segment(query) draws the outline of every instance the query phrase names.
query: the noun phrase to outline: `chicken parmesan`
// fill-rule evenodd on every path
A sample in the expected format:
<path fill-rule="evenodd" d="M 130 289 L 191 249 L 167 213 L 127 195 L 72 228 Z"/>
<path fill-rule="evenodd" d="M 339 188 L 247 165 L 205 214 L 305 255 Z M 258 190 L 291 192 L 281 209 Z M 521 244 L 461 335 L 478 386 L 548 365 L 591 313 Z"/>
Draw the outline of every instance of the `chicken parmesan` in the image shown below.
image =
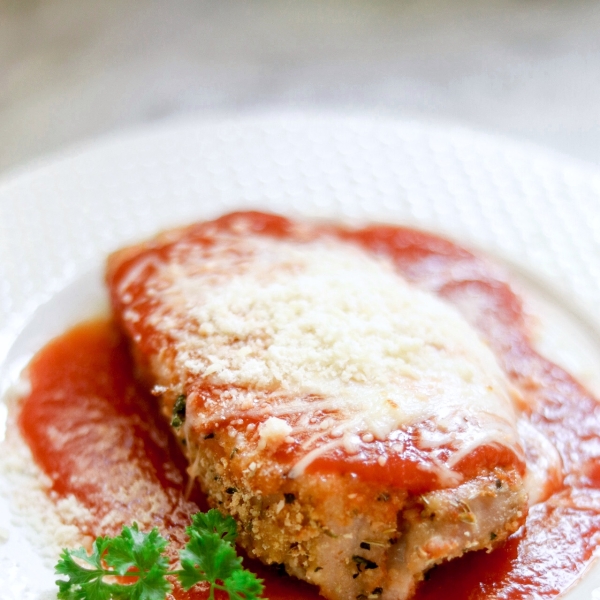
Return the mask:
<path fill-rule="evenodd" d="M 464 314 L 441 296 L 452 296 L 452 288 L 439 293 L 437 253 L 424 252 L 418 283 L 403 262 L 411 249 L 395 254 L 364 231 L 300 223 L 261 213 L 236 213 L 217 220 L 167 232 L 150 241 L 112 254 L 106 273 L 114 312 L 129 341 L 139 374 L 157 398 L 188 458 L 190 475 L 199 481 L 211 504 L 233 514 L 240 526 L 240 542 L 249 554 L 318 586 L 324 597 L 335 600 L 374 598 L 401 600 L 412 596 L 418 583 L 432 566 L 474 550 L 494 548 L 523 525 L 530 504 L 543 499 L 562 484 L 561 458 L 553 445 L 528 418 L 528 398 L 500 366 L 492 340 L 474 329 L 464 316 L 474 298 L 464 293 L 458 300 Z M 479 265 L 464 250 L 466 277 Z M 381 229 L 380 242 L 395 229 Z"/>

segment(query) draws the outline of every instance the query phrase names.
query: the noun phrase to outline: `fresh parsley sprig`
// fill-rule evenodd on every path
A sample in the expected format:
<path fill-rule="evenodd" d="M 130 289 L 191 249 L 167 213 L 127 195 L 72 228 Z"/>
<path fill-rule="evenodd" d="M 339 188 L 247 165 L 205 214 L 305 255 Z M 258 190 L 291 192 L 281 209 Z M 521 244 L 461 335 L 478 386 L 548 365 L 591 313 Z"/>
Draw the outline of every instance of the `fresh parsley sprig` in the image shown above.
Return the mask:
<path fill-rule="evenodd" d="M 164 553 L 168 544 L 155 527 L 150 533 L 141 532 L 135 523 L 130 527 L 124 526 L 120 535 L 113 537 L 100 537 L 94 542 L 91 555 L 83 548 L 75 550 L 63 550 L 55 569 L 56 574 L 67 577 L 57 580 L 59 600 L 163 600 L 172 589 L 168 576 L 176 577 L 184 589 L 188 590 L 200 582 L 210 583 L 209 600 L 214 600 L 215 589 L 228 593 L 230 600 L 258 600 L 263 591 L 262 581 L 254 574 L 244 569 L 234 547 L 237 531 L 236 521 L 211 508 L 207 513 L 198 513 L 192 517 L 192 523 L 186 530 L 189 540 L 179 554 L 181 569 L 170 570 L 168 560 Z"/>

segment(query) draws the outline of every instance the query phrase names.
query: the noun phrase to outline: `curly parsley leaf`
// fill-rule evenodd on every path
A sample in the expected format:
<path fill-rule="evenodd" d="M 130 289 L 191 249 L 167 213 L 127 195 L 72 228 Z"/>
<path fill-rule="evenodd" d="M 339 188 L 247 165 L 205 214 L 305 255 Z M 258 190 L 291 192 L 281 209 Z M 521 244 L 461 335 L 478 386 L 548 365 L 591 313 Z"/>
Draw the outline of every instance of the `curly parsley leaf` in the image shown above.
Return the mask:
<path fill-rule="evenodd" d="M 57 581 L 59 600 L 163 600 L 173 587 L 166 576 L 176 575 L 185 591 L 202 581 L 210 583 L 209 599 L 213 599 L 216 590 L 221 590 L 229 594 L 230 600 L 258 600 L 263 591 L 262 581 L 252 573 L 243 569 L 233 544 L 237 536 L 237 526 L 232 517 L 226 516 L 213 509 L 206 513 L 197 513 L 192 519 L 192 523 L 186 530 L 190 540 L 180 552 L 181 570 L 169 570 L 169 563 L 164 553 L 168 543 L 155 528 L 149 533 L 142 533 L 135 522 L 131 527 L 123 527 L 121 534 L 113 538 L 99 537 L 94 543 L 90 555 L 82 548 L 75 550 L 63 550 L 55 570 L 57 574 L 67 577 Z M 117 584 L 117 577 L 127 578 Z"/>
<path fill-rule="evenodd" d="M 142 533 L 135 522 L 132 527 L 123 527 L 122 533 L 111 540 L 108 546 L 104 561 L 120 575 L 125 575 L 134 568 L 139 576 L 157 566 L 159 566 L 166 575 L 168 568 L 168 561 L 163 554 L 167 546 L 167 541 L 161 536 L 155 527 L 150 533 Z"/>
<path fill-rule="evenodd" d="M 184 589 L 188 589 L 200 581 L 207 581 L 214 585 L 218 580 L 223 581 L 230 577 L 235 571 L 241 569 L 241 559 L 237 555 L 235 550 L 231 545 L 220 538 L 218 534 L 212 533 L 199 533 L 191 530 L 190 540 L 180 554 L 182 568 L 179 577 Z"/>
<path fill-rule="evenodd" d="M 224 515 L 217 510 L 213 509 L 207 512 L 194 515 L 191 526 L 186 529 L 190 540 L 180 554 L 182 568 L 178 575 L 181 584 L 186 590 L 203 580 L 211 584 L 209 599 L 212 599 L 216 589 L 224 590 L 228 593 L 231 600 L 256 600 L 263 591 L 262 581 L 249 571 L 244 570 L 233 546 L 237 535 L 237 524 L 232 517 Z"/>
<path fill-rule="evenodd" d="M 110 538 L 99 537 L 93 544 L 92 552 L 89 556 L 83 547 L 73 551 L 63 550 L 55 569 L 56 574 L 68 576 L 67 581 L 61 580 L 56 581 L 59 588 L 58 600 L 111 600 L 116 585 L 104 582 L 104 577 L 111 574 L 103 567 L 102 557 L 111 541 Z"/>
<path fill-rule="evenodd" d="M 261 580 L 253 573 L 247 570 L 242 569 L 234 572 L 225 582 L 231 600 L 255 600 L 263 593 L 264 587 Z"/>
<path fill-rule="evenodd" d="M 83 547 L 72 551 L 64 550 L 55 570 L 57 574 L 66 576 L 67 580 L 60 580 L 56 582 L 59 588 L 58 600 L 163 600 L 172 587 L 165 577 L 168 571 L 168 561 L 163 555 L 167 542 L 155 529 L 147 534 L 139 531 L 136 523 L 131 527 L 124 527 L 121 534 L 113 538 L 100 537 L 95 541 L 90 556 Z M 114 582 L 114 576 L 132 577 L 133 583 L 123 584 Z"/>
<path fill-rule="evenodd" d="M 187 528 L 188 536 L 191 530 L 200 533 L 216 533 L 225 541 L 234 544 L 237 537 L 237 524 L 233 517 L 226 515 L 215 509 L 211 509 L 206 513 L 196 513 L 192 518 L 192 525 Z"/>
<path fill-rule="evenodd" d="M 131 527 L 124 527 L 120 535 L 112 539 L 108 546 L 104 560 L 107 565 L 113 569 L 115 573 L 121 576 L 135 576 L 137 581 L 127 586 L 128 597 L 137 600 L 163 600 L 165 596 L 171 589 L 171 585 L 166 579 L 169 567 L 169 561 L 163 554 L 167 546 L 167 541 L 161 536 L 156 528 L 149 533 L 140 532 L 136 523 Z"/>

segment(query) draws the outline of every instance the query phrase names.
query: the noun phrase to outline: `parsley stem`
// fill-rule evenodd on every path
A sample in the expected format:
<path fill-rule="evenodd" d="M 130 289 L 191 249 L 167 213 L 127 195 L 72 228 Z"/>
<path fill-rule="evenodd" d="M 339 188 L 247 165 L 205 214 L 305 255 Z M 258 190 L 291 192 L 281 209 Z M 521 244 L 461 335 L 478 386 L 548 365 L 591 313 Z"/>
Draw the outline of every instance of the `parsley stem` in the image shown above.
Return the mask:
<path fill-rule="evenodd" d="M 142 532 L 135 523 L 130 527 L 124 526 L 121 534 L 115 537 L 97 537 L 90 553 L 84 548 L 72 550 L 64 549 L 56 566 L 55 574 L 67 577 L 56 581 L 58 589 L 57 600 L 158 600 L 166 597 L 172 590 L 171 578 L 176 577 L 184 590 L 190 589 L 199 582 L 206 582 L 210 584 L 208 600 L 215 600 L 215 590 L 223 591 L 231 597 L 258 600 L 263 590 L 262 581 L 242 567 L 234 546 L 237 531 L 234 519 L 213 509 L 205 513 L 198 513 L 192 517 L 192 523 L 186 530 L 190 540 L 179 552 L 181 570 L 171 570 L 165 551 L 168 543 L 155 528 L 149 533 Z"/>

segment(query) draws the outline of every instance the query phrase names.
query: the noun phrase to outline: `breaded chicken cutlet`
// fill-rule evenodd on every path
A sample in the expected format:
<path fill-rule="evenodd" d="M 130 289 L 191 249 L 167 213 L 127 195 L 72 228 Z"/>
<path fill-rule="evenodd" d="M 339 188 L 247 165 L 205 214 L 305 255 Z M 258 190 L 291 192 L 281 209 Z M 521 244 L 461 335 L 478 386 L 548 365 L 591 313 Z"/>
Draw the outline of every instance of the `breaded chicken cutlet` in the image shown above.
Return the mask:
<path fill-rule="evenodd" d="M 428 568 L 471 550 L 490 549 L 520 527 L 527 513 L 524 452 L 517 429 L 519 414 L 513 391 L 489 348 L 451 305 L 405 281 L 390 259 L 367 252 L 336 227 L 295 223 L 277 216 L 238 212 L 215 221 L 167 232 L 148 242 L 115 253 L 109 259 L 107 277 L 114 314 L 130 342 L 141 376 L 150 384 L 188 457 L 190 475 L 198 479 L 211 504 L 234 516 L 239 524 L 241 546 L 264 562 L 283 564 L 288 573 L 318 586 L 326 599 L 371 598 L 402 600 L 411 596 Z"/>

